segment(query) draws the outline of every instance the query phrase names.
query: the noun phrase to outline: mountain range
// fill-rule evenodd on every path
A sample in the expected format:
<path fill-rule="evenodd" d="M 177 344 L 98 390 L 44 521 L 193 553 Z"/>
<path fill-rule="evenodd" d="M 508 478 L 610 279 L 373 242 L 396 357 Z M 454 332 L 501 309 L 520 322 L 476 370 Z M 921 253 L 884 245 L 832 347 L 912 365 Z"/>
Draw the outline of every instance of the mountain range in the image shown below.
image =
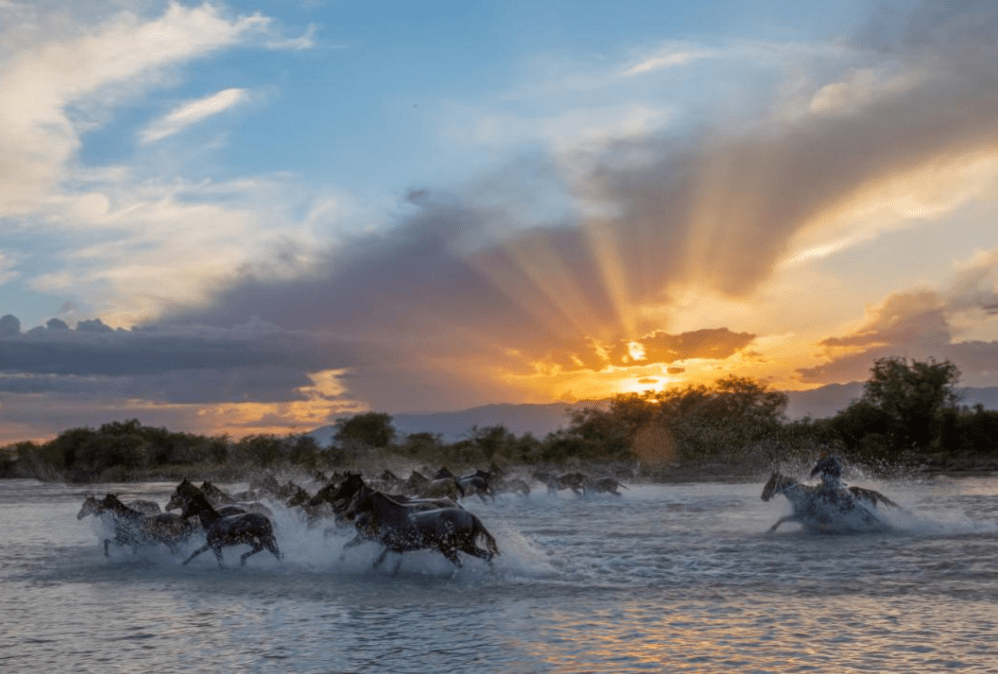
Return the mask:
<path fill-rule="evenodd" d="M 484 428 L 501 424 L 518 436 L 530 433 L 539 438 L 568 425 L 571 409 L 594 405 L 592 400 L 577 403 L 525 404 L 491 404 L 454 412 L 416 413 L 401 413 L 392 415 L 392 424 L 400 435 L 422 432 L 440 434 L 445 442 L 451 442 L 470 436 L 473 427 Z M 832 417 L 862 395 L 864 382 L 853 382 L 846 384 L 832 384 L 808 391 L 788 391 L 787 417 L 792 420 L 808 417 L 815 419 Z M 988 409 L 998 409 L 998 387 L 961 388 L 964 394 L 961 404 L 971 406 L 979 403 Z M 334 425 L 326 425 L 308 433 L 322 446 L 329 445 L 336 430 Z"/>

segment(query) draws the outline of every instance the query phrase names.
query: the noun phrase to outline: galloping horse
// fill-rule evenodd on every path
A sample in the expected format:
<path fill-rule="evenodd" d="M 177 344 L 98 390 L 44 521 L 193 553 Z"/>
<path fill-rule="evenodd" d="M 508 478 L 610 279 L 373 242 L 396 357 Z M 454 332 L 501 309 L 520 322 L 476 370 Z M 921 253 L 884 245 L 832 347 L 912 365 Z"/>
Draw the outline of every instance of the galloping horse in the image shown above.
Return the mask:
<path fill-rule="evenodd" d="M 459 482 L 452 478 L 428 479 L 417 471 L 413 471 L 405 486 L 414 492 L 415 496 L 422 498 L 436 498 L 447 497 L 455 500 L 465 496 L 465 491 Z"/>
<path fill-rule="evenodd" d="M 152 546 L 161 543 L 166 544 L 172 553 L 176 553 L 178 544 L 187 540 L 196 529 L 195 525 L 174 514 L 161 514 L 147 515 L 124 504 L 113 494 L 108 494 L 102 501 L 91 495 L 86 498 L 77 518 L 81 519 L 89 515 L 101 516 L 108 513 L 112 516 L 115 533 L 114 538 L 105 538 L 103 542 L 105 556 L 109 557 L 109 546 L 112 541 L 120 546 L 130 545 L 135 548 L 141 545 Z"/>
<path fill-rule="evenodd" d="M 464 497 L 476 495 L 483 501 L 487 501 L 485 497 L 489 497 L 494 501 L 495 495 L 490 485 L 488 472 L 477 470 L 476 473 L 458 477 L 445 467 L 443 467 L 437 473 L 433 479 L 438 480 L 449 478 L 455 480 L 460 486 L 463 492 Z"/>
<path fill-rule="evenodd" d="M 330 505 L 341 519 L 348 513 L 354 497 L 362 490 L 371 488 L 366 485 L 360 473 L 351 473 L 339 484 L 332 483 L 319 490 L 316 494 L 307 504 L 311 508 L 325 503 Z M 449 497 L 431 498 L 412 498 L 405 495 L 388 495 L 393 499 L 415 510 L 428 510 L 442 508 L 461 508 L 459 504 Z"/>
<path fill-rule="evenodd" d="M 163 511 L 157 502 L 150 500 L 140 499 L 136 499 L 125 503 L 126 506 L 145 515 L 154 515 L 161 514 Z M 81 519 L 87 515 L 95 514 L 95 510 L 100 501 L 91 495 L 87 495 L 77 519 Z"/>
<path fill-rule="evenodd" d="M 618 496 L 622 496 L 618 488 L 630 489 L 612 477 L 604 477 L 589 480 L 584 483 L 584 492 L 607 493 Z"/>
<path fill-rule="evenodd" d="M 457 567 L 462 567 L 462 563 L 456 552 L 461 551 L 483 559 L 491 563 L 493 556 L 500 554 L 495 540 L 477 517 L 464 509 L 450 508 L 425 511 L 415 511 L 377 491 L 364 490 L 358 493 L 351 508 L 352 513 L 364 515 L 364 535 L 375 538 L 386 547 L 373 565 L 375 569 L 382 563 L 390 551 L 398 553 L 427 549 L 437 549 Z M 475 543 L 480 536 L 485 540 L 486 549 L 479 548 Z M 401 562 L 401 558 L 395 568 L 396 573 Z"/>
<path fill-rule="evenodd" d="M 830 490 L 815 486 L 804 485 L 774 470 L 760 497 L 764 502 L 779 494 L 784 495 L 792 505 L 793 513 L 781 518 L 768 530 L 773 533 L 784 522 L 797 522 L 806 528 L 825 532 L 838 531 L 865 531 L 890 529 L 890 525 L 878 518 L 874 513 L 880 501 L 887 506 L 901 508 L 895 503 L 876 491 L 855 487 Z"/>
<path fill-rule="evenodd" d="M 282 557 L 274 535 L 274 528 L 270 519 L 258 513 L 247 513 L 225 517 L 215 510 L 203 495 L 195 495 L 185 506 L 182 517 L 187 518 L 198 516 L 206 533 L 207 543 L 192 554 L 183 562 L 184 566 L 209 548 L 213 550 L 219 565 L 222 566 L 222 547 L 246 544 L 253 546 L 252 550 L 241 555 L 241 565 L 245 566 L 247 558 L 265 548 L 275 555 L 279 561 Z"/>
<path fill-rule="evenodd" d="M 584 493 L 586 483 L 589 479 L 586 474 L 579 472 L 568 472 L 556 475 L 548 472 L 540 471 L 536 471 L 533 475 L 534 478 L 543 482 L 547 485 L 549 494 L 556 493 L 562 489 L 571 489 L 575 494 L 580 495 Z"/>
<path fill-rule="evenodd" d="M 238 515 L 245 513 L 259 513 L 274 521 L 274 513 L 266 506 L 260 502 L 242 503 L 237 503 L 225 493 L 207 481 L 202 484 L 202 488 L 198 488 L 185 478 L 176 488 L 165 508 L 169 511 L 176 509 L 184 509 L 192 498 L 199 495 L 204 497 L 222 516 Z M 209 491 L 203 490 L 206 485 Z"/>

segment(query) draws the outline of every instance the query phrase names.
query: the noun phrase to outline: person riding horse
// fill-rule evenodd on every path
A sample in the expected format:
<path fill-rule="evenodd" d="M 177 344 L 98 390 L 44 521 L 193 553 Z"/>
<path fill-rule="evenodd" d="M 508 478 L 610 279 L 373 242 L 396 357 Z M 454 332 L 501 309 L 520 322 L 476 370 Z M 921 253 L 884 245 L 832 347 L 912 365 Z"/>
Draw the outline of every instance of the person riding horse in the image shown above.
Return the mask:
<path fill-rule="evenodd" d="M 827 456 L 820 459 L 810 473 L 810 478 L 820 476 L 821 482 L 816 491 L 816 495 L 832 503 L 838 504 L 844 509 L 852 508 L 855 501 L 855 496 L 841 479 L 842 469 L 841 461 L 837 457 Z"/>

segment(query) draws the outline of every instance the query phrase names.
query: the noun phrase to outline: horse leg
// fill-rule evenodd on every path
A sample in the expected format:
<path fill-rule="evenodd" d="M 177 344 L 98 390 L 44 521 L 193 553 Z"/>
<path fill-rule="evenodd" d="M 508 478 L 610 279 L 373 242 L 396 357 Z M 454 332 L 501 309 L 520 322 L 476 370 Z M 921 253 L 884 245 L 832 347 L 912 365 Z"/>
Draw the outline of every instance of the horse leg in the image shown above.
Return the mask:
<path fill-rule="evenodd" d="M 210 548 L 212 546 L 209 544 L 207 544 L 202 547 L 190 555 L 182 564 L 186 565 L 192 560 L 196 557 Z"/>
<path fill-rule="evenodd" d="M 254 544 L 252 550 L 246 553 L 241 556 L 241 566 L 245 566 L 247 558 L 256 553 L 264 549 L 264 545 L 258 540 Z"/>
<path fill-rule="evenodd" d="M 279 560 L 283 560 L 283 555 L 280 551 L 276 541 L 273 537 L 264 542 L 264 546 Z"/>
<path fill-rule="evenodd" d="M 479 558 L 491 563 L 493 556 L 491 552 L 471 544 L 467 544 L 460 549 L 462 551 L 471 555 Z"/>
<path fill-rule="evenodd" d="M 219 566 L 219 567 L 223 567 L 223 560 L 222 545 L 217 545 L 212 547 L 214 553 Z"/>
<path fill-rule="evenodd" d="M 376 561 L 372 564 L 372 569 L 377 569 L 385 559 L 389 551 L 387 546 L 382 552 Z"/>
<path fill-rule="evenodd" d="M 454 546 L 441 546 L 438 550 L 451 562 L 460 569 L 463 565 L 457 554 L 457 548 Z"/>
<path fill-rule="evenodd" d="M 792 520 L 794 516 L 784 516 L 777 521 L 767 532 L 773 532 L 783 523 Z"/>

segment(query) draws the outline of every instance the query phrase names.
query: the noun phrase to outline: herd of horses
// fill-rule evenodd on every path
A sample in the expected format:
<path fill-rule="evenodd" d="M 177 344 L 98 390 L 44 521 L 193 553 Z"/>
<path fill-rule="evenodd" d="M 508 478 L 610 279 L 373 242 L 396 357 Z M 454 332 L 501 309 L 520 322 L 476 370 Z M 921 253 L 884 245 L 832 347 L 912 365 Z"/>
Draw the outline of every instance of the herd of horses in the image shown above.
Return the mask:
<path fill-rule="evenodd" d="M 101 499 L 87 494 L 77 517 L 97 516 L 109 525 L 110 534 L 102 539 L 105 556 L 110 556 L 110 545 L 133 548 L 166 545 L 174 555 L 190 538 L 203 534 L 206 543 L 184 559 L 184 565 L 211 548 L 220 566 L 223 562 L 223 548 L 248 544 L 252 549 L 241 555 L 241 564 L 256 553 L 267 549 L 278 559 L 283 558 L 276 537 L 276 517 L 269 503 L 299 510 L 310 528 L 328 520 L 327 532 L 338 527 L 354 527 L 357 533 L 344 549 L 366 542 L 376 542 L 385 547 L 373 566 L 380 566 L 390 552 L 400 553 L 428 549 L 437 550 L 457 567 L 462 567 L 459 551 L 490 562 L 499 552 L 495 539 L 476 515 L 465 509 L 464 500 L 474 497 L 488 502 L 503 492 L 529 496 L 530 484 L 521 478 L 509 477 L 494 467 L 459 476 L 443 467 L 430 478 L 415 470 L 405 481 L 387 470 L 377 477 L 365 480 L 361 473 L 317 474 L 316 481 L 324 485 L 313 494 L 291 480 L 282 485 L 271 473 L 251 481 L 247 491 L 231 495 L 206 480 L 199 487 L 186 478 L 176 487 L 162 512 L 157 502 L 139 499 L 125 504 L 113 493 Z M 578 494 L 595 492 L 621 495 L 617 488 L 626 487 L 613 477 L 591 478 L 579 472 L 535 474 L 552 494 L 566 488 Z"/>
<path fill-rule="evenodd" d="M 464 501 L 472 496 L 488 502 L 501 492 L 529 495 L 531 485 L 521 478 L 507 478 L 497 471 L 479 471 L 458 477 L 444 467 L 431 478 L 414 471 L 405 481 L 387 470 L 375 478 L 365 479 L 361 472 L 315 476 L 324 485 L 313 494 L 292 481 L 282 484 L 270 474 L 250 482 L 250 490 L 232 495 L 206 481 L 198 487 L 186 478 L 175 488 L 163 512 L 155 501 L 139 500 L 123 503 L 114 493 L 101 499 L 87 494 L 77 517 L 97 516 L 110 526 L 102 544 L 107 557 L 111 544 L 135 548 L 164 545 L 175 555 L 189 539 L 203 536 L 205 543 L 183 561 L 184 566 L 211 548 L 221 567 L 225 547 L 249 545 L 251 549 L 240 556 L 241 566 L 253 555 L 266 549 L 280 560 L 275 513 L 264 501 L 299 510 L 310 528 L 328 522 L 327 532 L 343 527 L 353 527 L 357 534 L 344 546 L 344 550 L 371 541 L 384 547 L 372 566 L 377 569 L 390 554 L 436 549 L 457 568 L 463 567 L 459 552 L 491 562 L 500 553 L 495 539 L 478 517 L 465 508 Z M 832 457 L 816 465 L 810 477 L 820 476 L 820 485 L 805 485 L 774 470 L 760 497 L 766 501 L 781 493 L 790 503 L 794 512 L 779 519 L 768 531 L 773 532 L 784 522 L 798 522 L 804 529 L 822 532 L 863 531 L 891 529 L 881 510 L 902 508 L 879 492 L 859 487 L 847 487 L 841 481 L 841 464 Z M 592 492 L 620 495 L 621 482 L 611 477 L 592 478 L 580 472 L 549 473 L 535 472 L 532 477 L 546 485 L 550 494 L 566 489 L 580 495 Z M 403 559 L 399 556 L 395 572 Z"/>

